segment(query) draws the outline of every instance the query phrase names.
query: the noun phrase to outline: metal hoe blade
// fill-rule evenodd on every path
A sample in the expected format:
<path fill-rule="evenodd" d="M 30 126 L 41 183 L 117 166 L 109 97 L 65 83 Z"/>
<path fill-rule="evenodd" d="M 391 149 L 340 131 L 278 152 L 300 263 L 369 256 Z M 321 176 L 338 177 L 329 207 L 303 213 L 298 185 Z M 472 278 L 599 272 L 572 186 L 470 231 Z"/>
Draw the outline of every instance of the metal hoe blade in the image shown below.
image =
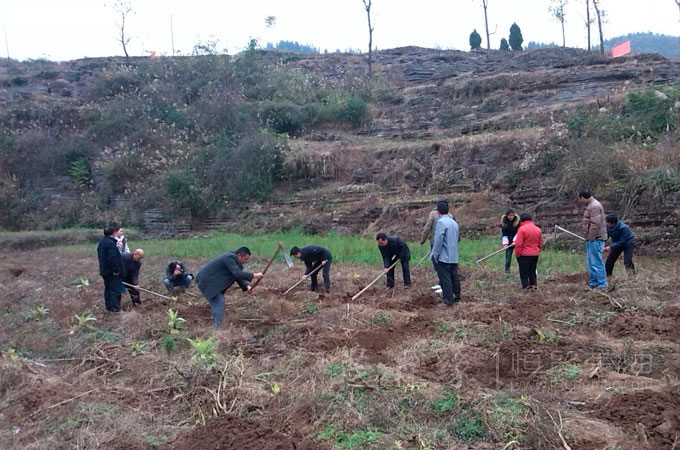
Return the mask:
<path fill-rule="evenodd" d="M 289 268 L 291 268 L 293 267 L 293 263 L 291 259 L 289 254 L 286 251 L 281 243 L 279 241 L 279 245 L 282 253 Z"/>

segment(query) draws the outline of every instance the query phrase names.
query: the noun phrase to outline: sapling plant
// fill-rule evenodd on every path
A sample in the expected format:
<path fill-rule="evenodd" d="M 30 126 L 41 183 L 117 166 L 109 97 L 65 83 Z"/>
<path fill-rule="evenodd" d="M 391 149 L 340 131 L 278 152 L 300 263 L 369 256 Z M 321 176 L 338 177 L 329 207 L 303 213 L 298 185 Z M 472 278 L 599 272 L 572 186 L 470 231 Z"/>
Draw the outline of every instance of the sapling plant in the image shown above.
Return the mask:
<path fill-rule="evenodd" d="M 91 328 L 89 323 L 97 320 L 95 317 L 88 313 L 84 313 L 82 314 L 75 314 L 76 322 L 70 326 L 70 330 L 71 330 L 69 334 L 74 334 L 80 330 L 85 327 Z"/>
<path fill-rule="evenodd" d="M 215 365 L 216 359 L 215 347 L 217 342 L 215 339 L 202 339 L 198 337 L 194 339 L 188 338 L 188 341 L 197 353 L 192 359 L 194 363 L 207 369 L 211 368 Z"/>
<path fill-rule="evenodd" d="M 173 310 L 174 309 L 169 309 L 166 313 L 169 318 L 168 329 L 170 333 L 176 333 L 179 329 L 180 325 L 185 322 L 184 318 L 179 317 L 178 312 Z"/>
<path fill-rule="evenodd" d="M 46 308 L 42 305 L 40 305 L 35 307 L 35 308 L 31 310 L 31 316 L 36 320 L 40 320 L 44 318 L 48 315 L 49 311 L 50 310 Z"/>

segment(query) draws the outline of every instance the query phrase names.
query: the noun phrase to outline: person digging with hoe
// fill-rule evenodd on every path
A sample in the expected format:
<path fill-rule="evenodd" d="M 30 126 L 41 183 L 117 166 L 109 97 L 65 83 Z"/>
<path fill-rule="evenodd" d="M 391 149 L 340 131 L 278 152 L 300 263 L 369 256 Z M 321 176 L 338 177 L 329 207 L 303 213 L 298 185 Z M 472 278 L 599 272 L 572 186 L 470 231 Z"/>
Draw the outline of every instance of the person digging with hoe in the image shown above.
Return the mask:
<path fill-rule="evenodd" d="M 250 250 L 246 247 L 241 247 L 236 250 L 226 252 L 214 258 L 204 265 L 196 275 L 196 283 L 203 296 L 209 301 L 211 309 L 214 327 L 220 330 L 224 314 L 224 293 L 235 281 L 243 291 L 251 291 L 250 281 L 264 278 L 262 273 L 251 273 L 243 270 L 243 264 L 247 263 L 251 255 Z"/>
<path fill-rule="evenodd" d="M 378 233 L 376 238 L 382 257 L 384 265 L 384 271 L 387 275 L 386 286 L 386 290 L 390 290 L 394 287 L 395 279 L 395 268 L 388 269 L 398 258 L 401 263 L 405 288 L 409 288 L 411 284 L 409 267 L 410 253 L 408 246 L 402 239 L 397 236 L 388 236 L 384 233 Z"/>
<path fill-rule="evenodd" d="M 330 251 L 324 247 L 311 245 L 300 248 L 296 246 L 291 248 L 290 255 L 301 260 L 305 263 L 306 269 L 301 279 L 306 279 L 312 271 L 310 290 L 316 292 L 318 287 L 317 280 L 318 271 L 314 271 L 321 265 L 325 265 L 321 270 L 323 274 L 323 279 L 324 285 L 323 292 L 329 293 L 330 287 L 330 269 L 332 257 Z"/>
<path fill-rule="evenodd" d="M 606 273 L 607 277 L 612 277 L 614 266 L 622 252 L 624 256 L 624 264 L 625 268 L 630 275 L 635 275 L 635 267 L 633 261 L 633 252 L 635 244 L 634 234 L 628 225 L 621 221 L 615 214 L 612 213 L 606 216 L 606 224 L 608 237 L 611 239 L 611 243 L 603 249 L 609 252 L 605 265 Z"/>
<path fill-rule="evenodd" d="M 141 267 L 141 261 L 144 257 L 144 252 L 140 247 L 131 253 L 125 253 L 121 255 L 123 270 L 122 281 L 128 284 L 136 287 L 137 288 L 127 287 L 133 305 L 140 305 L 141 303 L 139 290 L 137 289 L 139 284 L 139 275 Z"/>

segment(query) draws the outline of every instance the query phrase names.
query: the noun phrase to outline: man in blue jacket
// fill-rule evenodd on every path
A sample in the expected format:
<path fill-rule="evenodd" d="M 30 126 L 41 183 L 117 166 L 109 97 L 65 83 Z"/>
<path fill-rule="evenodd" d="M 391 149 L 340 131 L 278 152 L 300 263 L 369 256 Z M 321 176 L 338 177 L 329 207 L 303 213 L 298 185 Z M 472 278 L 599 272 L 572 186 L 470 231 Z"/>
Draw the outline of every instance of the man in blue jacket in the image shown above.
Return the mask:
<path fill-rule="evenodd" d="M 435 225 L 434 238 L 432 250 L 432 259 L 437 262 L 439 279 L 441 283 L 442 295 L 442 303 L 438 306 L 450 306 L 461 301 L 461 290 L 458 272 L 458 255 L 459 227 L 455 220 L 448 215 L 449 210 L 448 203 L 440 202 L 436 205 L 439 216 L 440 216 Z"/>
<path fill-rule="evenodd" d="M 619 220 L 616 215 L 612 213 L 606 216 L 606 220 L 607 236 L 611 239 L 611 243 L 604 250 L 609 252 L 605 265 L 607 278 L 612 275 L 614 266 L 622 252 L 624 255 L 624 266 L 628 272 L 635 274 L 635 267 L 633 263 L 634 235 L 628 225 Z"/>
<path fill-rule="evenodd" d="M 323 264 L 325 266 L 321 270 L 323 274 L 324 288 L 324 293 L 329 293 L 330 287 L 330 269 L 332 257 L 329 250 L 320 246 L 309 245 L 301 248 L 295 246 L 291 248 L 290 255 L 303 261 L 306 267 L 304 274 L 302 278 L 306 279 L 309 274 Z M 311 274 L 311 291 L 316 291 L 318 286 L 317 279 L 318 272 Z"/>
<path fill-rule="evenodd" d="M 398 259 L 401 263 L 405 288 L 409 288 L 411 284 L 409 267 L 410 253 L 408 246 L 402 239 L 397 236 L 388 236 L 384 233 L 378 233 L 376 238 L 382 257 L 384 265 L 384 272 L 387 273 L 386 289 L 389 290 L 393 288 L 395 283 L 394 272 L 394 266 L 389 271 L 388 268 Z"/>
<path fill-rule="evenodd" d="M 254 279 L 259 279 L 263 278 L 263 273 L 251 273 L 243 270 L 243 265 L 248 261 L 251 254 L 250 250 L 246 247 L 240 247 L 239 249 L 226 252 L 218 256 L 211 260 L 202 267 L 196 275 L 196 282 L 198 287 L 205 298 L 209 301 L 214 325 L 216 329 L 220 329 L 222 320 L 224 315 L 224 294 L 229 287 L 235 282 L 240 286 L 243 291 L 251 291 L 250 281 Z"/>
<path fill-rule="evenodd" d="M 100 275 L 104 281 L 104 297 L 106 310 L 110 312 L 116 313 L 120 312 L 120 308 L 122 285 L 122 281 L 121 274 L 123 270 L 121 254 L 118 249 L 116 239 L 120 233 L 120 227 L 113 225 L 109 225 L 103 229 L 104 235 L 99 242 L 97 248 Z"/>

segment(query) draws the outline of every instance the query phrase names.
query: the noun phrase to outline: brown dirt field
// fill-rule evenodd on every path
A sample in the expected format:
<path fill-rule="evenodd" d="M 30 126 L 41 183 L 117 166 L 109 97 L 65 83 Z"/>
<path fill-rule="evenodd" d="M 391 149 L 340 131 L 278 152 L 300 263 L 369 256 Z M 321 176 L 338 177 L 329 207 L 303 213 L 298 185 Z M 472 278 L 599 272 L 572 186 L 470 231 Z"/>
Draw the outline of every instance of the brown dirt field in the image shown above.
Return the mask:
<path fill-rule="evenodd" d="M 0 424 L 0 448 L 223 449 L 397 449 L 502 448 L 514 439 L 522 449 L 562 449 L 555 425 L 547 414 L 564 419 L 564 436 L 572 449 L 670 449 L 680 441 L 680 327 L 680 300 L 669 287 L 677 285 L 678 263 L 658 275 L 652 259 L 640 259 L 638 280 L 622 282 L 608 295 L 580 291 L 582 274 L 552 273 L 537 293 L 522 295 L 514 277 L 503 277 L 482 268 L 464 268 L 463 303 L 451 308 L 436 308 L 439 298 L 427 288 L 435 281 L 429 267 L 414 270 L 415 287 L 386 293 L 377 285 L 354 303 L 349 299 L 371 276 L 351 277 L 346 274 L 362 271 L 351 265 L 334 264 L 332 294 L 321 296 L 301 288 L 282 298 L 281 291 L 290 283 L 291 273 L 274 264 L 266 280 L 251 296 L 232 289 L 227 293 L 226 330 L 213 331 L 207 301 L 185 294 L 173 301 L 142 294 L 143 304 L 133 308 L 126 293 L 121 314 L 105 314 L 95 256 L 50 250 L 16 251 L 0 261 L 0 280 L 7 294 L 0 298 Z M 143 285 L 163 293 L 160 277 L 166 258 L 147 256 L 142 271 Z M 216 339 L 215 365 L 203 368 L 186 338 Z M 173 308 L 185 321 L 178 332 L 168 333 L 166 310 Z M 97 320 L 70 331 L 77 314 L 90 314 Z M 635 425 L 643 425 L 648 444 L 641 444 Z M 174 341 L 173 351 L 166 352 L 167 339 Z M 36 310 L 39 305 L 48 309 L 43 317 Z M 199 267 L 202 261 L 189 260 L 190 267 Z M 252 264 L 261 264 L 267 257 L 257 257 Z"/>

